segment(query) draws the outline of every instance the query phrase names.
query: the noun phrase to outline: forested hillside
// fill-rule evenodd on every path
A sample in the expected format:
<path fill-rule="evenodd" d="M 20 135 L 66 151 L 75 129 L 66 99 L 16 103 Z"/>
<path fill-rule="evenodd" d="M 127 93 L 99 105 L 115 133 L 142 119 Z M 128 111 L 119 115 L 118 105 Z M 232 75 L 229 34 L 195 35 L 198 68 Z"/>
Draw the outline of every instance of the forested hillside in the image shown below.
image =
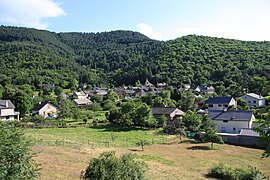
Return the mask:
<path fill-rule="evenodd" d="M 98 33 L 57 33 L 27 28 L 8 27 L 0 26 L 0 84 L 3 86 L 10 84 L 14 85 L 29 84 L 33 85 L 38 89 L 43 84 L 57 84 L 64 88 L 69 88 L 73 86 L 77 83 L 87 83 L 93 86 L 119 86 L 123 84 L 134 84 L 139 80 L 143 81 L 147 78 L 154 83 L 159 82 L 166 82 L 171 85 L 178 86 L 184 83 L 188 83 L 193 85 L 204 84 L 212 84 L 221 90 L 226 88 L 229 94 L 234 95 L 243 91 L 243 89 L 248 89 L 257 93 L 266 94 L 270 86 L 269 82 L 270 78 L 270 42 L 249 42 L 243 41 L 192 35 L 183 37 L 169 41 L 155 41 L 139 33 L 130 31 L 117 31 Z"/>

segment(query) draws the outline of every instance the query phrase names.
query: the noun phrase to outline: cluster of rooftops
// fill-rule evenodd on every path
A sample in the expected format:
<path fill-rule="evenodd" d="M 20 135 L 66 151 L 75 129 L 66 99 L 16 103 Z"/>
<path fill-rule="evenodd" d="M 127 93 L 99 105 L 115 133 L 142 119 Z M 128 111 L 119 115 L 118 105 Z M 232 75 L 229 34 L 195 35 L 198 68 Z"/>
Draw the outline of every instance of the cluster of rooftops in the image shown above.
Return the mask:
<path fill-rule="evenodd" d="M 241 128 L 239 124 L 244 121 L 248 122 L 244 128 L 252 128 L 252 122 L 255 118 L 253 112 L 250 110 L 237 110 L 237 101 L 232 97 L 214 97 L 208 99 L 203 103 L 209 107 L 205 110 L 201 109 L 196 112 L 199 114 L 207 114 L 208 118 L 218 122 L 220 132 L 239 132 Z M 145 96 L 147 94 L 151 94 L 155 96 L 159 94 L 162 90 L 166 89 L 167 85 L 166 83 L 159 83 L 155 86 L 146 79 L 145 83 L 141 85 L 133 87 L 134 86 L 124 86 L 120 88 L 115 88 L 113 89 L 118 96 L 124 97 L 128 99 L 132 99 L 135 97 Z M 76 106 L 81 106 L 87 105 L 92 103 L 91 97 L 97 95 L 108 95 L 109 89 L 107 88 L 96 88 L 92 90 L 87 90 L 78 92 L 74 92 L 71 98 Z M 151 109 L 155 117 L 159 117 L 164 114 L 170 119 L 174 119 L 176 117 L 186 114 L 178 108 L 166 107 L 165 108 L 159 107 L 155 107 Z M 240 97 L 242 100 L 247 101 L 249 106 L 254 107 L 261 107 L 265 106 L 265 98 L 260 95 L 253 93 L 248 93 Z M 186 91 L 191 89 L 195 95 L 201 92 L 205 92 L 209 94 L 213 94 L 215 92 L 215 88 L 210 85 L 202 85 L 191 87 L 189 84 L 185 84 L 179 88 L 179 91 Z M 53 112 L 56 116 L 58 108 L 48 102 L 42 102 L 37 105 L 32 111 L 41 115 Z M 18 115 L 18 113 L 12 112 L 7 113 L 7 109 L 15 109 L 15 107 L 10 100 L 0 100 L 0 118 L 3 119 L 16 114 Z M 239 122 L 238 125 L 231 125 L 230 122 Z M 70 98 L 66 96 L 62 95 L 63 98 Z M 42 110 L 43 108 L 43 112 L 38 112 Z M 230 124 L 230 127 L 227 125 Z"/>

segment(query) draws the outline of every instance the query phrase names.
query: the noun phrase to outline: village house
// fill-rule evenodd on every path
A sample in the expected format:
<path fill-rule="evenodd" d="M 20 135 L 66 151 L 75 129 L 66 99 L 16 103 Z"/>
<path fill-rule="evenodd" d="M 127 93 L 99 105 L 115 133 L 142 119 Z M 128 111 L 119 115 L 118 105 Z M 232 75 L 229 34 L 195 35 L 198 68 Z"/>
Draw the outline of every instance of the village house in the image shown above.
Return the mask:
<path fill-rule="evenodd" d="M 209 98 L 209 99 L 205 101 L 205 104 L 209 105 L 208 106 L 208 111 L 212 111 L 221 110 L 221 111 L 225 109 L 231 108 L 235 108 L 237 107 L 237 103 L 235 99 L 232 97 L 216 97 L 212 98 Z"/>
<path fill-rule="evenodd" d="M 211 85 L 206 85 L 202 84 L 198 87 L 200 88 L 200 92 L 205 92 L 209 94 L 214 94 L 215 90 L 215 88 Z"/>
<path fill-rule="evenodd" d="M 141 97 L 146 95 L 146 92 L 144 90 L 140 89 L 136 90 L 135 91 L 135 97 Z"/>
<path fill-rule="evenodd" d="M 19 112 L 15 112 L 14 109 L 15 111 L 15 106 L 13 104 L 10 100 L 0 100 L 0 120 L 19 120 Z"/>
<path fill-rule="evenodd" d="M 100 88 L 96 88 L 92 90 L 87 90 L 83 92 L 86 94 L 87 94 L 88 98 L 98 95 L 104 96 L 108 94 L 108 89 L 106 88 L 107 89 L 103 88 L 105 89 Z"/>
<path fill-rule="evenodd" d="M 148 79 L 146 79 L 145 83 L 142 87 L 141 85 L 141 89 L 146 90 L 144 91 L 152 90 L 156 88 L 152 83 L 150 83 Z"/>
<path fill-rule="evenodd" d="M 43 84 L 42 87 L 42 89 L 46 89 L 47 88 L 53 90 L 55 89 L 56 85 L 54 84 Z"/>
<path fill-rule="evenodd" d="M 242 100 L 243 98 L 243 100 L 248 102 L 248 106 L 253 107 L 264 107 L 265 105 L 265 98 L 263 96 L 253 93 L 248 93 L 240 97 Z"/>
<path fill-rule="evenodd" d="M 255 117 L 252 111 L 238 110 L 233 110 L 237 108 L 237 104 L 234 98 L 230 97 L 213 97 L 215 98 L 210 98 L 204 102 L 208 105 L 208 118 L 216 122 L 218 127 L 218 131 L 221 133 L 232 133 L 234 134 L 239 133 L 243 129 L 250 129 L 252 128 L 252 124 L 255 119 Z"/>
<path fill-rule="evenodd" d="M 199 86 L 195 86 L 191 88 L 193 92 L 193 93 L 197 94 L 200 93 L 201 90 Z"/>
<path fill-rule="evenodd" d="M 191 85 L 189 84 L 184 84 L 180 85 L 180 87 L 178 89 L 178 91 L 182 92 L 189 91 L 187 90 L 191 89 Z"/>
<path fill-rule="evenodd" d="M 171 107 L 153 107 L 152 110 L 153 116 L 158 119 L 161 118 L 162 115 L 166 115 L 164 116 L 169 120 L 173 120 L 179 117 L 181 117 L 185 114 L 184 112 L 177 108 Z"/>
<path fill-rule="evenodd" d="M 218 129 L 219 132 L 224 133 L 241 133 L 239 132 L 243 129 L 251 129 L 252 127 L 252 123 L 255 119 L 255 117 L 252 111 L 229 110 L 217 111 L 219 110 L 215 111 L 209 111 L 208 115 L 208 119 L 209 118 L 217 123 Z"/>
<path fill-rule="evenodd" d="M 74 100 L 73 98 L 73 103 L 77 106 L 85 106 L 90 104 L 93 102 L 88 98 L 88 94 L 82 91 L 80 92 L 74 92 L 73 95 Z"/>
<path fill-rule="evenodd" d="M 57 117 L 57 107 L 52 104 L 49 102 L 39 102 L 39 104 L 32 110 L 32 114 L 35 115 L 39 115 L 44 117 L 45 118 L 53 118 Z"/>
<path fill-rule="evenodd" d="M 113 89 L 115 93 L 116 93 L 118 97 L 122 98 L 125 97 L 125 89 L 123 88 L 115 88 Z"/>
<path fill-rule="evenodd" d="M 162 90 L 166 88 L 167 86 L 167 84 L 163 82 L 164 83 L 157 83 L 157 88 L 160 90 Z"/>
<path fill-rule="evenodd" d="M 85 106 L 93 103 L 92 102 L 90 99 L 73 99 L 73 103 L 77 106 Z"/>
<path fill-rule="evenodd" d="M 82 92 L 74 92 L 73 94 L 73 98 L 76 99 L 87 99 L 88 95 L 85 93 L 81 91 Z"/>
<path fill-rule="evenodd" d="M 215 88 L 211 85 L 206 85 L 202 84 L 199 86 L 192 87 L 193 92 L 196 93 L 203 93 L 214 94 L 215 90 Z"/>

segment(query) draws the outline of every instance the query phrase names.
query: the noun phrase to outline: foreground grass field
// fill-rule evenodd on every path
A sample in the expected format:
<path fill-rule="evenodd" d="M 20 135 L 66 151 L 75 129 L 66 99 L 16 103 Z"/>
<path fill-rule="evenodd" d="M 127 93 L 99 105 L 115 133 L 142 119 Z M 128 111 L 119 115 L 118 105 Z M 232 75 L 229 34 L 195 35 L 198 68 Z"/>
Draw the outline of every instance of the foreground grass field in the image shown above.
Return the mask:
<path fill-rule="evenodd" d="M 209 169 L 218 163 L 223 163 L 235 167 L 247 167 L 248 165 L 255 166 L 270 177 L 270 158 L 261 159 L 262 150 L 229 145 L 215 145 L 215 150 L 206 150 L 209 144 L 203 144 L 188 140 L 180 144 L 178 142 L 178 138 L 170 139 L 166 142 L 147 146 L 143 152 L 140 147 L 132 146 L 125 147 L 125 137 L 129 137 L 135 140 L 143 138 L 149 139 L 162 137 L 161 135 L 157 135 L 152 131 L 133 130 L 129 131 L 121 131 L 117 129 L 102 127 L 100 128 L 91 128 L 59 129 L 29 129 L 26 131 L 28 136 L 39 138 L 65 138 L 83 141 L 84 138 L 96 140 L 100 138 L 110 137 L 112 133 L 119 136 L 117 143 L 119 147 L 115 146 L 109 147 L 92 147 L 87 144 L 79 144 L 76 146 L 69 146 L 58 144 L 53 145 L 44 143 L 37 143 L 32 149 L 38 153 L 35 158 L 37 162 L 41 164 L 41 179 L 79 179 L 81 171 L 86 168 L 90 158 L 97 157 L 101 152 L 115 150 L 117 155 L 128 153 L 133 153 L 137 154 L 139 158 L 147 162 L 149 168 L 146 175 L 147 179 L 206 179 L 206 175 Z"/>

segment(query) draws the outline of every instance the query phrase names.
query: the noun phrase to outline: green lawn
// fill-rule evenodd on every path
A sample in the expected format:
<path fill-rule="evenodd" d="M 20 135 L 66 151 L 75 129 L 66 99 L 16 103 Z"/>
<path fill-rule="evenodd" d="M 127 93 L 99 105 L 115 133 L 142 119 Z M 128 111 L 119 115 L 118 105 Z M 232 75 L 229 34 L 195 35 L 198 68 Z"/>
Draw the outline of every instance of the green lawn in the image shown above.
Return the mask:
<path fill-rule="evenodd" d="M 157 143 L 166 141 L 167 138 L 165 136 L 159 135 L 158 131 L 151 130 L 129 129 L 121 128 L 107 125 L 107 126 L 88 127 L 66 128 L 55 128 L 33 129 L 25 129 L 26 135 L 35 140 L 37 144 L 46 145 L 72 146 L 81 146 L 83 145 L 95 147 L 132 147 L 136 146 L 136 142 L 140 140 L 146 140 L 152 143 Z"/>

